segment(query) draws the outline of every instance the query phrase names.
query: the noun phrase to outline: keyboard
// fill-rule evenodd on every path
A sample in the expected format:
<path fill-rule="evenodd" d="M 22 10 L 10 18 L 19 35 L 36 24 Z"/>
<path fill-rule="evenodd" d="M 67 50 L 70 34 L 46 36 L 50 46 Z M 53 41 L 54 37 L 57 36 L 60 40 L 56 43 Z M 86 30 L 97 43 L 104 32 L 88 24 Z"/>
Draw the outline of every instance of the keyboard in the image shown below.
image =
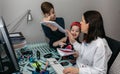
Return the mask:
<path fill-rule="evenodd" d="M 27 44 L 27 48 L 33 51 L 33 55 L 36 56 L 36 53 L 38 50 L 40 52 L 40 56 L 42 60 L 46 60 L 46 58 L 44 56 L 48 54 L 52 54 L 52 58 L 59 58 L 58 54 L 56 50 L 52 48 L 50 48 L 48 43 L 34 43 L 32 44 Z M 38 57 L 36 57 L 36 58 L 37 58 Z"/>
<path fill-rule="evenodd" d="M 43 55 L 49 53 L 54 53 L 55 51 L 56 50 L 51 48 L 50 49 L 49 44 L 45 43 L 35 43 L 31 44 L 27 44 L 27 47 L 32 50 L 36 50 L 40 51 L 41 55 Z"/>
<path fill-rule="evenodd" d="M 49 62 L 50 66 L 53 66 L 51 67 L 55 70 L 56 74 L 63 74 L 63 70 L 65 68 L 54 58 L 48 58 L 47 61 Z"/>

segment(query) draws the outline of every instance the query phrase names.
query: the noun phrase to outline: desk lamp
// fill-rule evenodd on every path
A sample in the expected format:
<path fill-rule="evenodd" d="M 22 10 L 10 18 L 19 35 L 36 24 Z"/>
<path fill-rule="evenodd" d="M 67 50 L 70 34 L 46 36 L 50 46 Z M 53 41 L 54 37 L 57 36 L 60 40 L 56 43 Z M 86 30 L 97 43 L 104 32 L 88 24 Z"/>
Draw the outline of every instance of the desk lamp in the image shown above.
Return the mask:
<path fill-rule="evenodd" d="M 34 19 L 32 18 L 31 10 L 27 10 L 25 13 L 25 14 L 15 19 L 14 21 L 7 25 L 9 32 L 11 32 L 11 33 L 14 32 L 21 25 L 20 23 L 21 23 L 25 17 L 28 18 L 26 19 L 27 20 L 27 25 L 29 21 L 32 21 Z M 13 24 L 14 22 L 15 24 Z M 10 28 L 10 26 L 12 27 Z M 16 21 L 17 21 L 17 22 Z M 16 23 L 15 22 L 16 22 Z M 12 26 L 11 25 L 12 25 Z M 10 29 L 9 28 L 10 28 Z"/>

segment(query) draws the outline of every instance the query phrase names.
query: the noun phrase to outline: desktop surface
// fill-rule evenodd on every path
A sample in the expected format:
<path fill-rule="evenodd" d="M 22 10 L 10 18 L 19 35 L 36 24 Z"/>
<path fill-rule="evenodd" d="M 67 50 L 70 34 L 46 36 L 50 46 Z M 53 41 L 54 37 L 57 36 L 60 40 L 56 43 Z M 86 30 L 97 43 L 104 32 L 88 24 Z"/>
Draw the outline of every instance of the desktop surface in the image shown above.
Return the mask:
<path fill-rule="evenodd" d="M 49 64 L 46 69 L 45 68 L 46 66 L 47 59 L 51 58 L 55 58 L 58 62 L 60 64 L 64 67 L 72 66 L 72 65 L 69 61 L 64 59 L 64 61 L 62 58 L 57 51 L 57 50 L 54 49 L 49 47 L 50 46 L 46 43 L 34 43 L 32 44 L 28 44 L 23 47 L 24 48 L 15 49 L 15 51 L 18 61 L 20 68 L 20 72 L 24 74 L 38 74 L 36 73 L 37 69 L 39 73 L 40 70 L 42 72 L 44 69 L 46 70 L 46 73 L 42 73 L 45 74 L 57 74 L 52 66 Z"/>

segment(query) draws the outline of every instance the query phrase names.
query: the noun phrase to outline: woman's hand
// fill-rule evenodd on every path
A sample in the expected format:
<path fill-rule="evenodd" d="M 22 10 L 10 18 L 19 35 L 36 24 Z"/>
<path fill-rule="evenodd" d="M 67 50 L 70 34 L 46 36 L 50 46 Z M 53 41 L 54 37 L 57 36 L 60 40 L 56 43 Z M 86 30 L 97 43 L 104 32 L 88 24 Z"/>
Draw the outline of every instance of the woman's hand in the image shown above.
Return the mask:
<path fill-rule="evenodd" d="M 74 67 L 67 67 L 69 68 L 65 68 L 63 71 L 64 74 L 79 74 L 79 69 Z"/>
<path fill-rule="evenodd" d="M 61 48 L 65 46 L 63 45 L 66 45 L 66 43 L 59 41 L 58 44 Z"/>
<path fill-rule="evenodd" d="M 76 41 L 73 36 L 68 29 L 67 31 L 66 29 L 67 34 L 69 38 L 70 43 L 72 44 Z"/>

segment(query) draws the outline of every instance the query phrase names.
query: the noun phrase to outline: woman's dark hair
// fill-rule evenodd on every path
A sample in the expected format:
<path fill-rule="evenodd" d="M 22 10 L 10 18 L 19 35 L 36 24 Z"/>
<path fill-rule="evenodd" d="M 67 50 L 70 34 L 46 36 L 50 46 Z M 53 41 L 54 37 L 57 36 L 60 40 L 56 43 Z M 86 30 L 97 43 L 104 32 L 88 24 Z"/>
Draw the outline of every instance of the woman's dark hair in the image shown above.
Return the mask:
<path fill-rule="evenodd" d="M 83 15 L 86 22 L 87 23 L 89 23 L 88 33 L 86 34 L 84 34 L 84 40 L 88 43 L 89 43 L 93 40 L 94 40 L 98 37 L 105 38 L 105 33 L 103 24 L 103 20 L 101 14 L 97 11 L 88 11 L 83 14 Z"/>
<path fill-rule="evenodd" d="M 43 2 L 41 5 L 41 9 L 43 13 L 44 14 L 49 13 L 52 8 L 54 9 L 54 6 L 49 2 Z"/>

